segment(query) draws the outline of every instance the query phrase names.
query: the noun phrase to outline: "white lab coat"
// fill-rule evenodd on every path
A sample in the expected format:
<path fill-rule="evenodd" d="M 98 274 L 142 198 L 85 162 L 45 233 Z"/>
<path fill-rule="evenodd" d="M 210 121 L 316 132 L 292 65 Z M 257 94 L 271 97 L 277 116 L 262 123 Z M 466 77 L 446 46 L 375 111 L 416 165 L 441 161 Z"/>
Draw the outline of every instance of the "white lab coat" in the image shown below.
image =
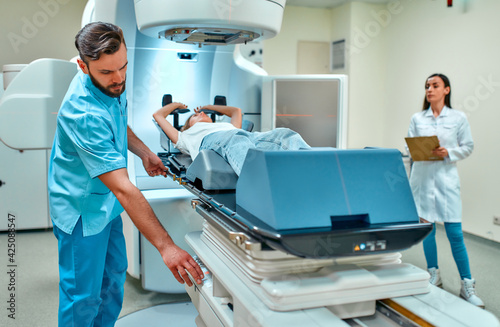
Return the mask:
<path fill-rule="evenodd" d="M 430 222 L 461 222 L 462 216 L 462 206 L 460 194 L 460 184 L 456 162 L 469 156 L 472 152 L 474 146 L 469 123 L 464 113 L 445 106 L 438 117 L 434 117 L 432 110 L 430 109 L 414 114 L 411 120 L 408 132 L 408 137 L 437 135 L 441 146 L 447 149 L 449 157 L 442 161 L 417 161 L 413 163 L 410 178 L 410 183 L 418 213 L 420 217 Z"/>

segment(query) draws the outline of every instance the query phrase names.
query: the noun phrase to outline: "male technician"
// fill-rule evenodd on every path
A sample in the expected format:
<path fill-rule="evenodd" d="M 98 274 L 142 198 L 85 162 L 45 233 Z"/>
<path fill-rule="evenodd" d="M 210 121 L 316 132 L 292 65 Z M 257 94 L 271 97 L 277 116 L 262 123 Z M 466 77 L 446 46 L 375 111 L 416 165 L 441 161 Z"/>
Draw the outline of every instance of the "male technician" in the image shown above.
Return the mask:
<path fill-rule="evenodd" d="M 86 25 L 76 36 L 75 41 L 80 57 L 77 62 L 82 71 L 77 74 L 70 85 L 58 114 L 57 127 L 51 155 L 48 180 L 50 211 L 54 227 L 54 233 L 58 240 L 60 285 L 59 293 L 59 326 L 114 326 L 122 306 L 127 264 L 125 244 L 120 213 L 125 209 L 138 229 L 159 251 L 165 263 L 179 282 L 192 285 L 187 273 L 188 271 L 199 284 L 203 276 L 201 269 L 188 253 L 176 246 L 157 218 L 143 195 L 130 181 L 126 169 L 127 148 L 141 158 L 144 166 L 150 176 L 166 175 L 164 166 L 159 158 L 139 140 L 127 125 L 127 103 L 125 89 L 127 65 L 127 51 L 121 28 L 114 25 L 100 22 Z"/>

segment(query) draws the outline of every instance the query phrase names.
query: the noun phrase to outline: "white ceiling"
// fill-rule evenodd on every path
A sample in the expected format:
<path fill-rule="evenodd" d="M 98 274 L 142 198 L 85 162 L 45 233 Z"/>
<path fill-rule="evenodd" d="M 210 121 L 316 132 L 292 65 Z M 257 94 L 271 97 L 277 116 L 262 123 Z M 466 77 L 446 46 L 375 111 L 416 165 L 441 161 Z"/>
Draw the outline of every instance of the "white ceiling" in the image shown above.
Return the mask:
<path fill-rule="evenodd" d="M 306 7 L 323 8 L 331 8 L 339 6 L 345 3 L 354 1 L 355 0 L 287 0 L 285 5 L 296 6 Z M 379 3 L 385 3 L 390 0 L 362 0 L 360 2 Z M 357 0 L 355 1 L 359 1 L 361 0 Z"/>

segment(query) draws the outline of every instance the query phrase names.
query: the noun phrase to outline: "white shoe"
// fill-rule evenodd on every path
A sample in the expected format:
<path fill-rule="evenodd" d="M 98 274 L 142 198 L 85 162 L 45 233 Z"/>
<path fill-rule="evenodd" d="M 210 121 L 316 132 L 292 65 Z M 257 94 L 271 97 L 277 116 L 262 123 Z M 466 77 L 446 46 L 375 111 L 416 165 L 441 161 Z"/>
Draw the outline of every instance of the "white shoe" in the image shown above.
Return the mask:
<path fill-rule="evenodd" d="M 472 304 L 484 309 L 485 306 L 483 301 L 476 295 L 475 284 L 475 280 L 473 279 L 468 279 L 466 278 L 460 282 L 462 286 L 460 292 L 460 296 Z"/>
<path fill-rule="evenodd" d="M 428 269 L 430 276 L 429 282 L 431 283 L 431 284 L 442 288 L 442 278 L 441 280 L 440 272 L 438 268 L 432 268 Z"/>

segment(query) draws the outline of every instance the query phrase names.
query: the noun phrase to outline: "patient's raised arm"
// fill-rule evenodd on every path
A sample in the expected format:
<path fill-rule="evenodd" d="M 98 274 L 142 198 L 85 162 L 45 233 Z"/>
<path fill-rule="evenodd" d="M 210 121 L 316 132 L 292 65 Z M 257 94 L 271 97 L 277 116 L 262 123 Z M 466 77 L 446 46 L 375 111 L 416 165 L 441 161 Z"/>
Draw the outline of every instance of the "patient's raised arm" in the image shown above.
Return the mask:
<path fill-rule="evenodd" d="M 167 121 L 166 117 L 176 109 L 180 108 L 181 109 L 186 109 L 187 107 L 184 103 L 173 102 L 161 108 L 154 113 L 153 117 L 158 124 L 166 134 L 173 143 L 177 144 L 179 132 Z"/>
<path fill-rule="evenodd" d="M 240 108 L 236 107 L 221 105 L 206 105 L 202 107 L 201 106 L 200 110 L 204 109 L 216 111 L 227 116 L 231 118 L 231 124 L 238 128 L 241 128 L 242 122 L 242 113 Z"/>

